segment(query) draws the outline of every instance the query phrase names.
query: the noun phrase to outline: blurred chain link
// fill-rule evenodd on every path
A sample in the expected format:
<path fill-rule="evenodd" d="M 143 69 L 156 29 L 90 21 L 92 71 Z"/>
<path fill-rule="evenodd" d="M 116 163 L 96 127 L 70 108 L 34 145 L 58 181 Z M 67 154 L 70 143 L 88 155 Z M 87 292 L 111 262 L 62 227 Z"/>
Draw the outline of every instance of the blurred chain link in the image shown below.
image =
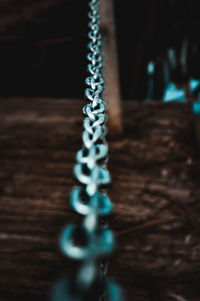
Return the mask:
<path fill-rule="evenodd" d="M 90 30 L 88 36 L 90 40 L 88 44 L 89 52 L 87 56 L 88 62 L 88 69 L 89 75 L 85 81 L 87 86 L 85 93 L 86 99 L 91 101 L 83 107 L 84 120 L 83 125 L 84 129 L 82 135 L 83 145 L 81 150 L 77 152 L 74 170 L 74 174 L 80 185 L 72 190 L 70 198 L 70 202 L 73 209 L 84 217 L 80 225 L 74 224 L 68 225 L 64 230 L 60 238 L 60 243 L 63 253 L 73 259 L 81 260 L 81 268 L 76 276 L 73 286 L 71 280 L 65 281 L 65 287 L 61 283 L 60 288 L 64 292 L 59 295 L 60 301 L 62 296 L 63 300 L 77 301 L 82 300 L 88 300 L 91 291 L 96 287 L 95 294 L 98 290 L 97 298 L 93 295 L 93 300 L 104 300 L 115 301 L 122 300 L 120 291 L 116 285 L 106 277 L 107 271 L 107 264 L 106 257 L 113 251 L 114 245 L 114 237 L 112 231 L 109 230 L 104 218 L 107 215 L 111 213 L 113 207 L 110 199 L 106 193 L 106 187 L 111 181 L 109 172 L 106 167 L 108 156 L 108 147 L 105 141 L 106 128 L 105 127 L 106 116 L 105 111 L 105 105 L 101 95 L 103 91 L 104 81 L 102 74 L 103 63 L 101 54 L 102 42 L 100 31 L 99 0 L 91 0 L 89 3 L 90 10 L 88 16 L 90 20 L 88 25 Z"/>

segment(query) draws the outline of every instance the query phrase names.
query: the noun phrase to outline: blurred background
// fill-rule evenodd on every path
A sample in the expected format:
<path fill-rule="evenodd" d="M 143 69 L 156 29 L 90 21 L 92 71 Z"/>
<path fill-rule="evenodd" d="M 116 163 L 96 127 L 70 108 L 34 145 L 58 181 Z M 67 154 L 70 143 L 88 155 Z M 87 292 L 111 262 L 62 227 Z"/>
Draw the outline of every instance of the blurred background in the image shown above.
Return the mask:
<path fill-rule="evenodd" d="M 86 65 L 87 20 L 86 16 L 88 7 L 87 0 L 76 1 L 72 0 L 47 0 L 33 1 L 1 0 L 0 5 L 0 79 L 1 85 L 0 96 L 42 96 L 82 98 L 83 94 Z M 124 0 L 114 0 L 115 10 L 116 32 L 118 51 L 120 79 L 122 98 L 142 100 L 158 99 L 171 100 L 171 98 L 182 99 L 198 93 L 200 74 L 199 66 L 200 58 L 200 31 L 199 0 L 184 0 L 180 2 L 175 0 L 142 0 L 135 2 Z"/>

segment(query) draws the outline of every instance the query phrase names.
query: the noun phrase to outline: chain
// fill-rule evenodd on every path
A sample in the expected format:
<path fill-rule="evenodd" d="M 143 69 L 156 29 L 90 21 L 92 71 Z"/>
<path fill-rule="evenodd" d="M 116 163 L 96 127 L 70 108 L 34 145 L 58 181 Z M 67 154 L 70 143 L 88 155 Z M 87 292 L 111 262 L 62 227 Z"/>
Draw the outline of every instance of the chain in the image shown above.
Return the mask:
<path fill-rule="evenodd" d="M 77 152 L 76 159 L 77 163 L 75 164 L 74 171 L 75 176 L 81 185 L 72 189 L 70 197 L 70 203 L 73 209 L 84 217 L 80 225 L 73 224 L 66 227 L 61 235 L 60 242 L 61 248 L 64 254 L 73 259 L 81 260 L 81 267 L 75 278 L 72 286 L 72 280 L 65 281 L 65 291 L 62 295 L 62 299 L 58 297 L 59 301 L 64 299 L 72 301 L 89 300 L 91 294 L 93 300 L 105 300 L 114 301 L 121 300 L 119 288 L 115 284 L 105 277 L 107 269 L 107 263 L 105 259 L 113 250 L 114 246 L 114 237 L 112 232 L 108 229 L 107 225 L 104 221 L 104 217 L 111 213 L 113 207 L 110 199 L 106 193 L 106 187 L 111 181 L 109 172 L 106 167 L 108 156 L 108 147 L 105 141 L 106 128 L 105 127 L 106 116 L 105 111 L 105 105 L 102 96 L 104 81 L 102 74 L 102 69 L 103 65 L 101 52 L 102 42 L 99 27 L 100 23 L 99 10 L 99 0 L 90 0 L 89 5 L 90 9 L 88 16 L 90 20 L 88 25 L 90 30 L 88 36 L 90 40 L 88 44 L 89 52 L 87 56 L 88 62 L 88 69 L 89 75 L 85 81 L 87 86 L 85 93 L 86 98 L 90 102 L 83 107 L 84 120 L 83 125 L 84 129 L 82 135 L 83 145 L 81 150 Z"/>

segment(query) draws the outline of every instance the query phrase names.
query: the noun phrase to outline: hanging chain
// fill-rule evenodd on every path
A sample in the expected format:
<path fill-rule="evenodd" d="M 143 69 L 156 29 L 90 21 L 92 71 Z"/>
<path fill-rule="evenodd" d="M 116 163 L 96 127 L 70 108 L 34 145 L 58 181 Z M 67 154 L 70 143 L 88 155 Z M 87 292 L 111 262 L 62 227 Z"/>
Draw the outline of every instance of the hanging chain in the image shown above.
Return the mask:
<path fill-rule="evenodd" d="M 70 301 L 89 300 L 90 293 L 92 296 L 92 300 L 105 300 L 114 301 L 121 300 L 119 287 L 105 277 L 107 268 L 107 264 L 105 258 L 112 252 L 114 245 L 114 237 L 104 221 L 104 217 L 111 213 L 113 207 L 110 199 L 106 193 L 106 187 L 111 181 L 109 172 L 106 167 L 108 156 L 108 147 L 105 141 L 106 128 L 105 127 L 106 116 L 105 111 L 105 105 L 101 95 L 103 90 L 104 80 L 101 72 L 103 65 L 101 52 L 102 42 L 99 27 L 100 23 L 99 10 L 99 0 L 90 0 L 89 4 L 90 10 L 88 14 L 90 20 L 88 25 L 90 29 L 88 36 L 90 40 L 88 44 L 89 52 L 87 56 L 88 62 L 88 71 L 90 75 L 86 79 L 86 85 L 85 96 L 91 102 L 83 107 L 83 113 L 85 117 L 83 124 L 84 128 L 82 136 L 83 146 L 81 150 L 77 152 L 76 159 L 77 162 L 74 168 L 74 173 L 81 186 L 73 188 L 70 198 L 70 202 L 73 209 L 84 217 L 81 225 L 68 225 L 64 230 L 61 236 L 60 241 L 62 251 L 69 257 L 81 261 L 81 267 L 72 285 L 71 281 L 65 282 L 65 293 L 62 294 L 62 301 L 65 298 Z"/>

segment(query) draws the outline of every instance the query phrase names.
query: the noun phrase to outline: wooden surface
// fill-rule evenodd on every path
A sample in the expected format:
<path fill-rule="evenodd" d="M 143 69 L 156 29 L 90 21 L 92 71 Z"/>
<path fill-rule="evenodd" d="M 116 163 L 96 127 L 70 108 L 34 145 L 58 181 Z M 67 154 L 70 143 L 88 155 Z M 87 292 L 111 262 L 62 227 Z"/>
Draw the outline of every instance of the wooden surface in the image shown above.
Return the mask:
<path fill-rule="evenodd" d="M 123 103 L 125 134 L 118 140 L 110 141 L 110 157 L 109 166 L 113 179 L 113 183 L 109 193 L 115 205 L 115 215 L 110 218 L 109 223 L 117 237 L 117 250 L 110 263 L 109 272 L 124 288 L 130 300 L 139 301 L 175 300 L 180 301 L 200 301 L 199 283 L 200 279 L 200 207 L 199 203 L 200 187 L 200 164 L 188 105 L 182 104 L 140 103 L 129 101 Z M 50 289 L 57 279 L 70 273 L 76 265 L 60 254 L 57 242 L 60 231 L 65 224 L 76 221 L 79 217 L 69 208 L 68 195 L 74 183 L 72 175 L 75 153 L 81 145 L 82 118 L 80 113 L 83 102 L 78 100 L 50 99 L 0 99 L 0 158 L 1 162 L 0 179 L 0 190 L 1 194 L 0 205 L 0 301 L 46 300 Z"/>
<path fill-rule="evenodd" d="M 114 9 L 113 0 L 100 0 L 100 16 L 102 33 L 103 45 L 103 50 L 105 58 L 105 70 L 104 70 L 106 82 L 106 89 L 105 96 L 107 105 L 108 121 L 108 126 L 110 134 L 114 137 L 121 135 L 123 130 L 122 115 L 122 108 L 120 90 L 119 70 L 118 63 L 118 58 L 116 42 L 116 38 L 114 14 Z"/>
<path fill-rule="evenodd" d="M 53 6 L 56 7 L 56 5 L 60 4 L 63 0 L 47 0 L 33 1 L 31 0 L 27 1 L 5 0 L 1 0 L 0 5 L 0 33 L 1 35 L 8 31 L 10 28 L 24 22 L 36 22 L 36 18 L 42 13 L 49 9 Z"/>

